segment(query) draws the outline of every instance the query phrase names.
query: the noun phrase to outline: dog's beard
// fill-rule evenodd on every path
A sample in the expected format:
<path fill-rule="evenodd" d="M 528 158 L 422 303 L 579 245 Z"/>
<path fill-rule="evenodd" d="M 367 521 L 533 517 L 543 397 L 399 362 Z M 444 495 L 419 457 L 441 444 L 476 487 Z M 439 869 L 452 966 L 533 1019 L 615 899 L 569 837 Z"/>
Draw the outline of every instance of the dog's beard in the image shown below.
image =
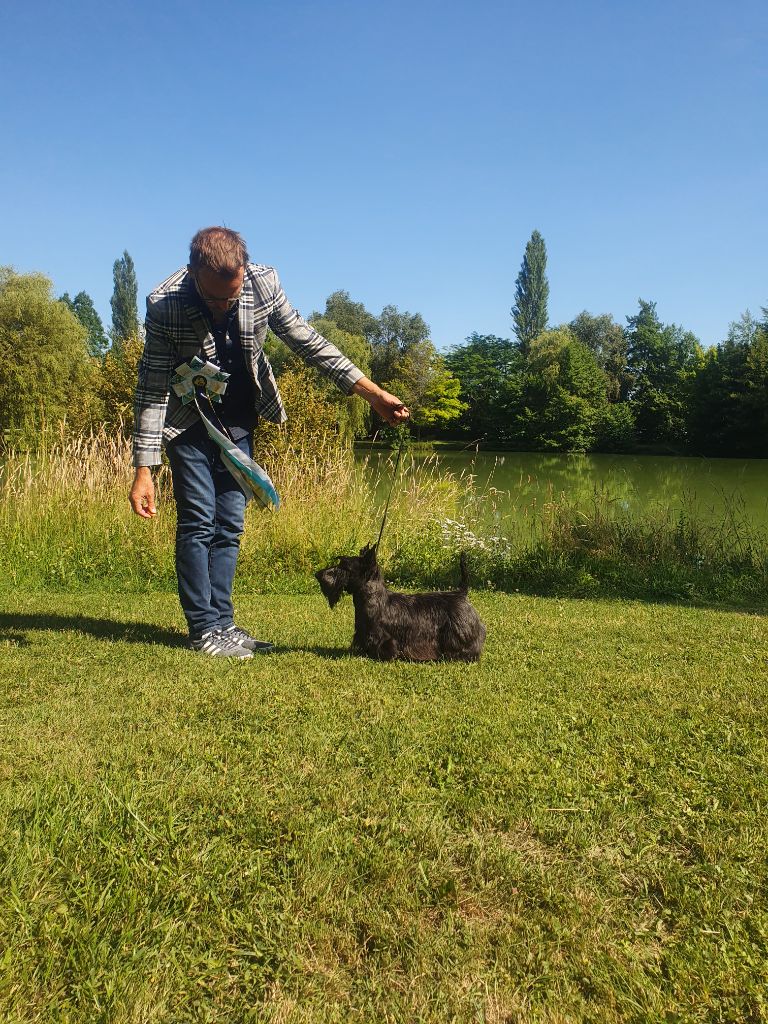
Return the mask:
<path fill-rule="evenodd" d="M 330 608 L 333 608 L 342 596 L 344 589 L 344 577 L 336 570 L 324 570 L 315 574 L 323 594 L 328 602 Z"/>

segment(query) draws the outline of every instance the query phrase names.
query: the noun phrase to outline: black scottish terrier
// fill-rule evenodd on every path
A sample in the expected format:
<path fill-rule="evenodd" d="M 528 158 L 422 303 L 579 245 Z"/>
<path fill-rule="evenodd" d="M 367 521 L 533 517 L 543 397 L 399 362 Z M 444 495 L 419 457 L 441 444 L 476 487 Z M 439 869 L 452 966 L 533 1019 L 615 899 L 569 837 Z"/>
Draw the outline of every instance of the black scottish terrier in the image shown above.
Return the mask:
<path fill-rule="evenodd" d="M 336 564 L 314 574 L 331 609 L 345 592 L 352 593 L 355 611 L 355 621 L 352 650 L 385 661 L 396 659 L 418 661 L 453 660 L 478 661 L 487 632 L 477 613 L 467 599 L 468 581 L 465 556 L 461 555 L 461 584 L 457 591 L 409 595 L 388 591 L 378 566 L 375 546 L 366 545 L 357 557 L 342 556 Z"/>

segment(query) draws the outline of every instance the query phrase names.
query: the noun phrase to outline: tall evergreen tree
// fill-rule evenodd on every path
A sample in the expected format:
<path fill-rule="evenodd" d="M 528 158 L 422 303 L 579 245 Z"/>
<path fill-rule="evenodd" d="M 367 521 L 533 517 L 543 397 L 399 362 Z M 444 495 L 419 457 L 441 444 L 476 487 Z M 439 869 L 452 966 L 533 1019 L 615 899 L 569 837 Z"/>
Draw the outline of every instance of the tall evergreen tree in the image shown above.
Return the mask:
<path fill-rule="evenodd" d="M 520 344 L 521 351 L 527 356 L 531 341 L 546 329 L 548 321 L 548 308 L 549 285 L 546 275 L 546 249 L 544 239 L 538 231 L 534 230 L 526 246 L 524 258 L 516 282 L 515 303 L 511 311 L 514 323 L 514 330 Z"/>
<path fill-rule="evenodd" d="M 118 344 L 136 336 L 139 330 L 139 321 L 137 301 L 137 283 L 134 264 L 128 252 L 124 251 L 123 256 L 114 262 L 113 269 L 114 290 L 110 301 L 112 312 L 112 331 L 113 341 Z"/>
<path fill-rule="evenodd" d="M 103 323 L 96 309 L 90 296 L 83 290 L 72 299 L 66 291 L 59 300 L 64 302 L 75 315 L 88 332 L 88 347 L 91 355 L 100 358 L 105 354 L 109 346 L 109 341 L 105 333 Z"/>

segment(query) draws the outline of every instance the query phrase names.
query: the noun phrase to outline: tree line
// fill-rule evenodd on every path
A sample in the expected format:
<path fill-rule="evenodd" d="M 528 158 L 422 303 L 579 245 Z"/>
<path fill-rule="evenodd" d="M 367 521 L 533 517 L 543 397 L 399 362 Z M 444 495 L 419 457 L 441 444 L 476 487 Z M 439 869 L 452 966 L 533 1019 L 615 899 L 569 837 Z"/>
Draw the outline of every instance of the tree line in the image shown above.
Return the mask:
<path fill-rule="evenodd" d="M 621 326 L 608 314 L 594 315 L 584 310 L 568 324 L 548 326 L 545 241 L 538 232 L 532 232 L 517 280 L 513 318 L 514 339 L 475 334 L 449 352 L 445 363 L 461 382 L 461 394 L 467 406 L 457 425 L 462 436 L 495 445 L 527 450 L 624 452 L 644 451 L 723 456 L 767 457 L 768 448 L 768 308 L 759 322 L 747 312 L 731 325 L 724 341 L 706 350 L 692 332 L 660 320 L 654 302 L 640 298 L 637 311 Z"/>
<path fill-rule="evenodd" d="M 747 312 L 731 324 L 726 339 L 706 350 L 689 330 L 660 320 L 655 303 L 644 299 L 622 327 L 611 315 L 582 312 L 567 324 L 549 325 L 545 241 L 535 230 L 525 248 L 510 312 L 512 338 L 473 333 L 463 343 L 440 353 L 422 316 L 387 304 L 377 316 L 342 289 L 328 296 L 324 310 L 311 313 L 308 320 L 377 383 L 402 397 L 411 409 L 416 434 L 491 447 L 570 452 L 668 452 L 723 456 L 768 457 L 768 308 L 760 321 Z M 5 437 L 33 436 L 43 423 L 66 422 L 71 430 L 131 428 L 132 398 L 143 340 L 134 263 L 126 251 L 113 265 L 112 324 L 106 331 L 88 293 L 54 296 L 52 283 L 41 274 L 22 274 L 0 267 L 0 429 Z M 307 368 L 271 334 L 265 348 L 287 395 L 293 426 L 333 432 L 344 445 L 375 430 L 365 403 L 344 397 Z"/>

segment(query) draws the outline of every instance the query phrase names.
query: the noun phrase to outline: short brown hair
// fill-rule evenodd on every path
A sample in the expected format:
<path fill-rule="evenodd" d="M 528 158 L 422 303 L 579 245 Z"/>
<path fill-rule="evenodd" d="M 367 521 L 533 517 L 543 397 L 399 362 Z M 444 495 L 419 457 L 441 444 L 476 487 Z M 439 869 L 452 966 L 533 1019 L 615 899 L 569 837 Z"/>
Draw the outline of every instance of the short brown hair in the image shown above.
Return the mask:
<path fill-rule="evenodd" d="M 249 259 L 245 242 L 239 233 L 228 228 L 216 226 L 202 229 L 195 234 L 190 245 L 190 266 L 194 269 L 206 268 L 223 277 L 234 277 L 241 268 L 245 266 Z"/>

